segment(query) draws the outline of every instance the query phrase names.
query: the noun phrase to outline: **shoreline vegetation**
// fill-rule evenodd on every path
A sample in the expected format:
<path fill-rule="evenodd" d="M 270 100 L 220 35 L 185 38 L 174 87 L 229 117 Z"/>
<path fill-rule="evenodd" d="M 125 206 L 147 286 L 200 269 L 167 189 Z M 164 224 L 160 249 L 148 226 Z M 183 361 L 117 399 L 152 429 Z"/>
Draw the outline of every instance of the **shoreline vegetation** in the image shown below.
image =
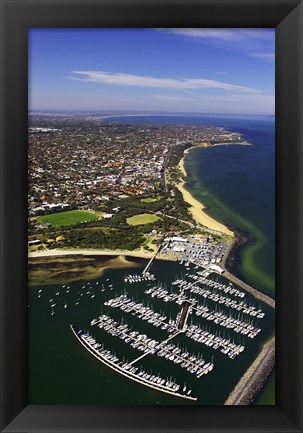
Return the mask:
<path fill-rule="evenodd" d="M 234 237 L 234 233 L 226 227 L 226 226 L 207 215 L 205 211 L 206 207 L 203 203 L 194 198 L 190 193 L 185 187 L 186 182 L 184 179 L 187 175 L 184 162 L 185 156 L 192 149 L 200 147 L 208 147 L 208 143 L 203 143 L 198 146 L 194 146 L 185 150 L 183 158 L 179 161 L 178 166 L 183 175 L 181 180 L 177 185 L 178 189 L 181 193 L 185 202 L 186 202 L 191 206 L 189 210 L 192 216 L 196 223 L 204 226 L 209 229 L 219 231 L 232 237 Z"/>

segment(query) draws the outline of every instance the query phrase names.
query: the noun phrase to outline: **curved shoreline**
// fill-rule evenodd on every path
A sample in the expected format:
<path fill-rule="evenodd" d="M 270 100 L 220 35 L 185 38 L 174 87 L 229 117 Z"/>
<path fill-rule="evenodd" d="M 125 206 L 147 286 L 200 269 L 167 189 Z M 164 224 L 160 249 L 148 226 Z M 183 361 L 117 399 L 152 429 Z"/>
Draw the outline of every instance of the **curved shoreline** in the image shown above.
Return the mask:
<path fill-rule="evenodd" d="M 178 189 L 181 193 L 185 202 L 186 202 L 191 206 L 189 210 L 197 224 L 201 224 L 209 229 L 221 232 L 230 236 L 234 238 L 234 233 L 226 227 L 226 226 L 207 215 L 204 210 L 206 207 L 203 203 L 194 198 L 191 194 L 185 187 L 185 183 L 186 183 L 184 179 L 187 175 L 184 162 L 185 156 L 191 149 L 201 146 L 194 146 L 184 151 L 183 158 L 179 161 L 178 166 L 182 173 L 183 177 L 177 185 Z"/>

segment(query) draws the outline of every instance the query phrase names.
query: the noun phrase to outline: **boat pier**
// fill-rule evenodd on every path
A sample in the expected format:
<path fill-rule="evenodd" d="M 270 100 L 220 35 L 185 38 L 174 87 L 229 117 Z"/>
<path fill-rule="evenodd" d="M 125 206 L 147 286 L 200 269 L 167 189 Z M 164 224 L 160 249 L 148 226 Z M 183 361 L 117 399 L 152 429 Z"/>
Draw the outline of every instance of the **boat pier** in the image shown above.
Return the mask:
<path fill-rule="evenodd" d="M 144 275 L 149 272 L 149 270 L 152 264 L 160 250 L 162 246 L 162 244 L 161 244 L 154 255 L 154 257 L 153 255 L 144 269 L 142 273 L 142 275 Z"/>
<path fill-rule="evenodd" d="M 176 332 L 168 337 L 167 339 L 163 341 L 159 344 L 157 346 L 157 350 L 160 350 L 162 346 L 166 344 L 167 342 L 171 340 L 175 337 L 181 332 L 179 331 Z M 136 363 L 143 358 L 153 352 L 154 354 L 154 348 L 151 349 L 151 350 L 147 352 L 135 359 L 131 362 L 129 362 L 129 365 L 132 365 Z"/>
<path fill-rule="evenodd" d="M 178 325 L 178 329 L 182 332 L 186 329 L 186 325 L 190 311 L 190 306 L 192 305 L 190 302 L 186 301 L 183 304 L 180 319 Z"/>

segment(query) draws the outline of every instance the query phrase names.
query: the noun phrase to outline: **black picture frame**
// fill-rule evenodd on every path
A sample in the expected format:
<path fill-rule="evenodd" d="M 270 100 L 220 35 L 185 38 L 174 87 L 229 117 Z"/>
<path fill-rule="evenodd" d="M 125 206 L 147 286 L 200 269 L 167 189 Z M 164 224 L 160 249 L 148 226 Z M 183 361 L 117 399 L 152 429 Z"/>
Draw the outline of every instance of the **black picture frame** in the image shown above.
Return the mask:
<path fill-rule="evenodd" d="M 1 194 L 1 303 L 1 431 L 6 432 L 176 432 L 302 432 L 302 320 L 299 313 L 302 306 L 302 163 L 302 99 L 303 9 L 302 0 L 209 0 L 155 1 L 41 0 L 1 0 Z M 27 143 L 27 31 L 34 27 L 242 27 L 276 27 L 276 178 L 276 225 L 277 229 L 276 270 L 276 343 L 277 347 L 276 378 L 276 406 L 229 407 L 225 406 L 166 407 L 86 406 L 27 406 Z"/>

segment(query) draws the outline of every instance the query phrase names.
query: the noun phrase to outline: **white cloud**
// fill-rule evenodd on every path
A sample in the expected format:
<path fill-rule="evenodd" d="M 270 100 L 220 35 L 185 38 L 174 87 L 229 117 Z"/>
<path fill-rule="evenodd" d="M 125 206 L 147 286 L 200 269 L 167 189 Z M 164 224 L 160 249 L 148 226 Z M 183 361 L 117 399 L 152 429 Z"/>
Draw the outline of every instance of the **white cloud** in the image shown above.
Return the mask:
<path fill-rule="evenodd" d="M 181 96 L 163 95 L 153 95 L 149 98 L 162 101 L 172 101 L 170 102 L 177 101 L 193 101 L 193 98 Z"/>
<path fill-rule="evenodd" d="M 203 88 L 206 89 L 219 89 L 227 91 L 243 93 L 251 93 L 255 94 L 262 93 L 259 89 L 222 82 L 218 81 L 199 78 L 183 78 L 179 79 L 171 78 L 159 78 L 155 77 L 134 75 L 121 73 L 113 73 L 102 71 L 72 71 L 73 74 L 80 75 L 80 78 L 75 77 L 68 77 L 76 80 L 122 86 L 131 86 L 155 88 L 162 88 L 178 90 L 186 90 Z"/>
<path fill-rule="evenodd" d="M 274 49 L 275 37 L 274 30 L 269 28 L 267 29 L 246 29 L 236 28 L 232 29 L 224 28 L 184 28 L 169 28 L 167 29 L 156 29 L 159 31 L 178 36 L 190 38 L 194 41 L 209 45 L 209 46 L 222 48 L 234 51 L 240 51 L 244 54 L 250 56 L 250 53 L 260 53 L 260 59 L 263 52 L 264 54 L 264 60 L 270 60 L 267 53 L 271 53 Z M 270 62 L 275 59 L 271 56 Z"/>
<path fill-rule="evenodd" d="M 253 57 L 273 63 L 275 62 L 275 53 L 251 53 L 250 55 Z"/>
<path fill-rule="evenodd" d="M 272 31 L 265 29 L 246 29 L 236 28 L 234 29 L 222 28 L 169 28 L 167 29 L 157 29 L 167 33 L 182 35 L 183 36 L 201 39 L 209 39 L 226 42 L 235 42 L 248 39 L 252 40 L 265 41 L 272 41 Z"/>
<path fill-rule="evenodd" d="M 209 103 L 219 104 L 223 107 L 225 106 L 234 107 L 234 109 L 238 109 L 237 112 L 239 112 L 240 107 L 245 110 L 248 109 L 249 112 L 249 107 L 253 107 L 255 113 L 259 112 L 260 113 L 274 113 L 275 109 L 275 96 L 272 94 L 258 94 L 254 95 L 250 94 L 233 94 L 228 96 L 221 95 L 213 96 L 208 99 Z"/>

